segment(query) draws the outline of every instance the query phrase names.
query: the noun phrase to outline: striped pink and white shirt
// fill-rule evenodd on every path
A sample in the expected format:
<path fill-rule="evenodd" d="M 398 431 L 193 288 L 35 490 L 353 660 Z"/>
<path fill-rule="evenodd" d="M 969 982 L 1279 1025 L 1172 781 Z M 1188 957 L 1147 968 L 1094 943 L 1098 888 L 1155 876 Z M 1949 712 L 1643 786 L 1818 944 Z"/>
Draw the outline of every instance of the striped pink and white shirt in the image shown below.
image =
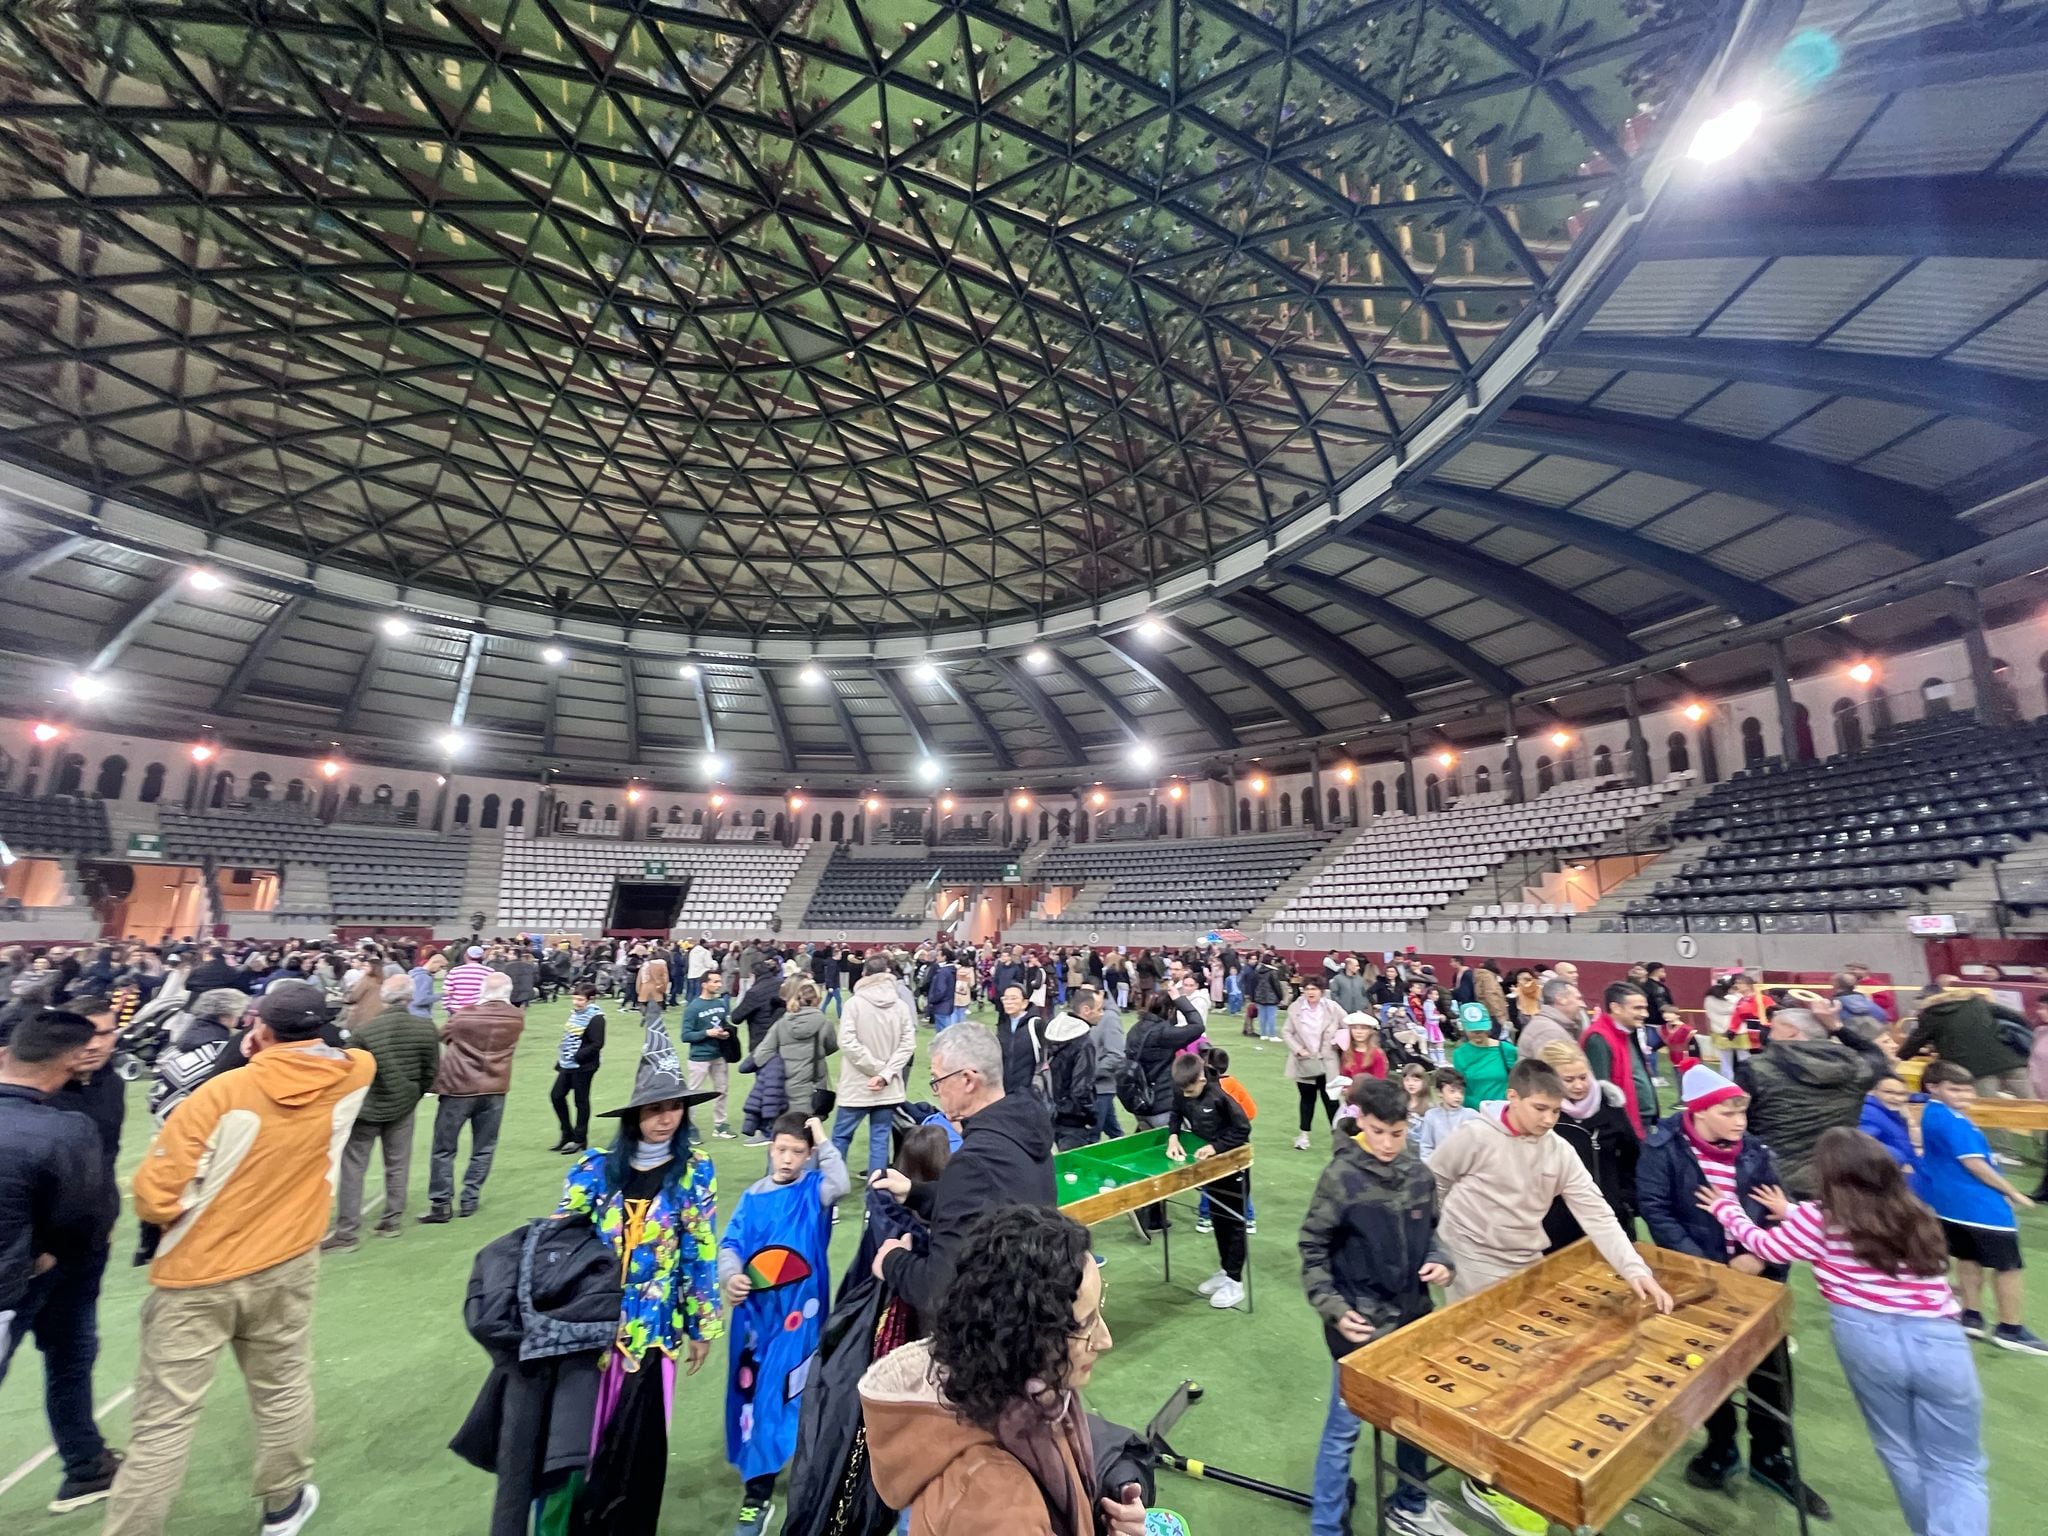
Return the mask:
<path fill-rule="evenodd" d="M 1828 1227 L 1819 1204 L 1805 1201 L 1790 1206 L 1782 1223 L 1770 1229 L 1757 1227 L 1733 1198 L 1723 1196 L 1715 1201 L 1713 1212 L 1735 1244 L 1768 1262 L 1788 1264 L 1801 1259 L 1813 1264 L 1819 1291 L 1828 1302 L 1880 1313 L 1939 1317 L 1956 1316 L 1960 1307 L 1944 1275 L 1889 1274 L 1858 1259 L 1847 1236 Z"/>
<path fill-rule="evenodd" d="M 443 1002 L 449 1014 L 476 1004 L 484 985 L 494 973 L 490 968 L 476 962 L 466 962 L 449 970 L 444 981 Z"/>

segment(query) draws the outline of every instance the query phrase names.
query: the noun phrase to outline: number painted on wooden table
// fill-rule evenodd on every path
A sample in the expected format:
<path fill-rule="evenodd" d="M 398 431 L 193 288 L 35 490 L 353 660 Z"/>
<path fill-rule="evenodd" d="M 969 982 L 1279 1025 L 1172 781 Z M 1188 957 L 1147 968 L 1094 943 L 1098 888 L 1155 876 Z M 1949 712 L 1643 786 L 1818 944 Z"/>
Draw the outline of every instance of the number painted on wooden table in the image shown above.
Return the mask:
<path fill-rule="evenodd" d="M 1426 1372 L 1423 1379 L 1426 1383 L 1436 1387 L 1442 1392 L 1455 1394 L 1458 1389 L 1458 1384 L 1453 1379 L 1447 1378 L 1435 1372 Z"/>
<path fill-rule="evenodd" d="M 1478 1373 L 1487 1373 L 1492 1371 L 1493 1367 L 1488 1363 L 1474 1359 L 1470 1354 L 1460 1353 L 1454 1357 L 1456 1362 Z"/>
<path fill-rule="evenodd" d="M 1602 1447 L 1591 1445 L 1579 1438 L 1572 1438 L 1567 1441 L 1568 1450 L 1582 1454 L 1589 1459 L 1595 1459 L 1602 1454 Z"/>
<path fill-rule="evenodd" d="M 1629 1427 L 1629 1422 L 1607 1413 L 1601 1413 L 1596 1416 L 1596 1423 L 1604 1427 L 1610 1428 L 1619 1432 L 1624 1431 Z"/>

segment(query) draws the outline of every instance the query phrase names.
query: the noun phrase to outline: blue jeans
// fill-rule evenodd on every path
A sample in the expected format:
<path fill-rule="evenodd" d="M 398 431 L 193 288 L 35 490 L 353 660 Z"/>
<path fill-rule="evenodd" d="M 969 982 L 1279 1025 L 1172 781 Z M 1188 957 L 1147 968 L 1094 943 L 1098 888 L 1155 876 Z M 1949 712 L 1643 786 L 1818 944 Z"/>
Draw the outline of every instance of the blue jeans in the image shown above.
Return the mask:
<path fill-rule="evenodd" d="M 1341 1393 L 1341 1376 L 1333 1362 L 1330 1393 L 1330 1405 L 1318 1451 L 1311 1492 L 1310 1536 L 1339 1536 L 1343 1529 L 1354 1451 L 1364 1423 L 1345 1405 Z M 1427 1457 L 1417 1448 L 1397 1438 L 1395 1459 L 1398 1477 L 1388 1506 L 1412 1514 L 1421 1512 L 1427 1504 Z"/>
<path fill-rule="evenodd" d="M 685 977 L 683 984 L 683 996 L 686 1001 L 694 1001 L 701 995 L 702 977 Z"/>
<path fill-rule="evenodd" d="M 890 1159 L 891 1124 L 896 1105 L 882 1105 L 869 1108 L 855 1107 L 840 1107 L 836 1113 L 831 1139 L 843 1158 L 847 1158 L 854 1135 L 864 1119 L 868 1125 L 868 1171 L 872 1173 L 886 1169 Z"/>
<path fill-rule="evenodd" d="M 1986 1458 L 1981 1441 L 1982 1396 L 1970 1345 L 1957 1320 L 1883 1314 L 1837 1304 L 1830 1307 L 1832 1336 L 1840 1362 L 1913 1536 L 1985 1536 L 1990 1529 Z"/>
<path fill-rule="evenodd" d="M 66 1475 L 81 1480 L 95 1475 L 107 1448 L 94 1420 L 93 1369 L 98 1352 L 97 1303 L 109 1251 L 99 1247 L 86 1257 L 61 1264 L 32 1281 L 12 1328 L 8 1355 L 0 1357 L 0 1380 L 4 1380 L 12 1354 L 31 1333 L 44 1357 L 46 1417 Z"/>
<path fill-rule="evenodd" d="M 1265 1039 L 1276 1039 L 1278 1034 L 1278 1004 L 1263 1004 L 1258 1006 L 1259 1024 L 1259 1035 Z"/>
<path fill-rule="evenodd" d="M 1104 1092 L 1096 1094 L 1097 1128 L 1098 1135 L 1112 1139 L 1120 1137 L 1125 1133 L 1116 1113 L 1118 1102 L 1113 1092 Z"/>
<path fill-rule="evenodd" d="M 1256 1220 L 1255 1208 L 1251 1193 L 1248 1175 L 1245 1184 L 1245 1218 L 1248 1224 L 1254 1224 Z M 1198 1204 L 1198 1220 L 1208 1220 L 1210 1215 L 1210 1200 L 1208 1190 L 1204 1187 L 1200 1192 Z"/>

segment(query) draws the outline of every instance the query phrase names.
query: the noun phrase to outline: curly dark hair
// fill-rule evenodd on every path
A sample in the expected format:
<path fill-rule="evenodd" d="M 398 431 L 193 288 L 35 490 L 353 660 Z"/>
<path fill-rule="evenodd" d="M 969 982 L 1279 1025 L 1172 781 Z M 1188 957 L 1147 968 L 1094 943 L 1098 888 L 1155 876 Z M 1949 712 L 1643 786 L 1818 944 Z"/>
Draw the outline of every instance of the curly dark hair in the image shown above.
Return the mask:
<path fill-rule="evenodd" d="M 1065 1390 L 1069 1369 L 1068 1342 L 1075 1330 L 1074 1305 L 1090 1250 L 1087 1230 L 1069 1217 L 1035 1206 L 1008 1206 L 984 1212 L 967 1231 L 952 1284 L 933 1321 L 932 1354 L 942 1392 L 962 1419 L 992 1431 L 1004 1409 L 1024 1395 L 1027 1383 L 1035 1378 L 1056 1392 Z"/>

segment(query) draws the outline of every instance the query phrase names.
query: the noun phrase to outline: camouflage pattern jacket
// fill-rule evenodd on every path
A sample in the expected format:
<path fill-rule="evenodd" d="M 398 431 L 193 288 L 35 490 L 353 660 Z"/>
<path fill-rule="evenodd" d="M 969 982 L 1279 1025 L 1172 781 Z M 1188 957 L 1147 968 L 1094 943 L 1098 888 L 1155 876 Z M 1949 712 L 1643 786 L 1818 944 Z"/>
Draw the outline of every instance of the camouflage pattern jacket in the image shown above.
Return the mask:
<path fill-rule="evenodd" d="M 1433 1308 L 1428 1288 L 1417 1275 L 1430 1262 L 1452 1267 L 1452 1261 L 1437 1240 L 1434 1179 L 1425 1164 L 1406 1146 L 1392 1162 L 1381 1162 L 1354 1139 L 1343 1142 L 1319 1179 L 1299 1235 L 1303 1282 L 1308 1301 L 1323 1320 L 1326 1343 L 1335 1359 L 1359 1347 L 1343 1338 L 1334 1326 L 1347 1310 L 1356 1311 L 1372 1325 L 1376 1336 L 1426 1315 Z"/>

